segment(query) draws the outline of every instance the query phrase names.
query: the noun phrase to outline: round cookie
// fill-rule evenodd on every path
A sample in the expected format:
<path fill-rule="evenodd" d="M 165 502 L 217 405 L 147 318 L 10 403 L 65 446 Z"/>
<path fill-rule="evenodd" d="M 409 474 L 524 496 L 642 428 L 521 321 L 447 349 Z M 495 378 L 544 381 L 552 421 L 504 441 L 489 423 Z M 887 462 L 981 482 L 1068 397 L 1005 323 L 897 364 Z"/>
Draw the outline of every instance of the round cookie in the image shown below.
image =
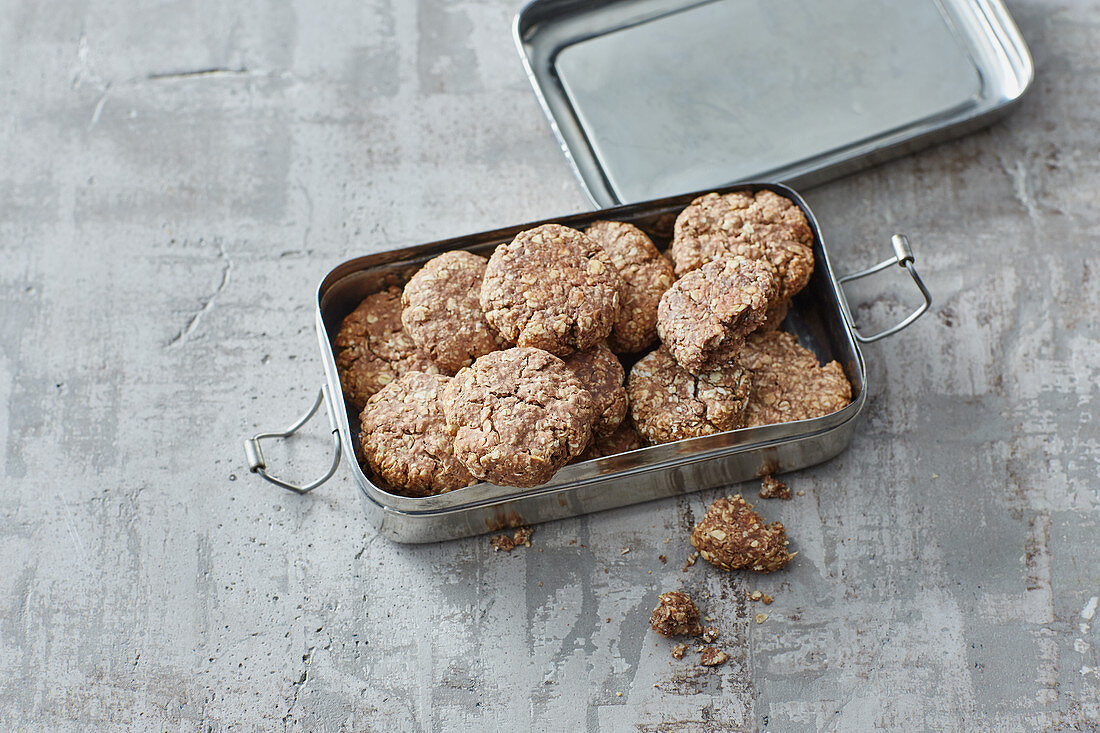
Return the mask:
<path fill-rule="evenodd" d="M 345 318 L 335 339 L 336 363 L 345 397 L 359 410 L 363 408 L 370 396 L 407 371 L 439 372 L 427 353 L 419 350 L 403 329 L 401 321 L 401 289 L 396 286 L 369 296 L 350 314 Z"/>
<path fill-rule="evenodd" d="M 451 251 L 443 254 L 427 262 L 407 283 L 402 294 L 403 309 L 401 318 L 405 331 L 416 345 L 428 354 L 444 373 L 453 374 L 480 356 L 501 348 L 504 344 L 485 318 L 479 302 L 481 286 L 487 262 L 485 258 L 466 251 Z"/>
<path fill-rule="evenodd" d="M 440 400 L 443 390 L 451 380 L 445 376 L 412 371 L 405 374 L 388 384 L 369 399 L 360 416 L 360 456 L 378 476 L 398 493 L 413 497 L 423 497 L 447 492 L 473 484 L 477 481 L 453 454 L 454 433 L 448 426 Z"/>
<path fill-rule="evenodd" d="M 715 259 L 737 255 L 769 261 L 776 269 L 779 280 L 779 299 L 786 300 L 801 290 L 809 280 L 813 270 L 813 234 L 805 215 L 794 202 L 771 191 L 763 190 L 754 193 L 738 192 L 722 195 L 711 193 L 696 199 L 677 216 L 674 235 L 670 250 L 677 276 L 681 276 Z"/>
<path fill-rule="evenodd" d="M 686 372 L 663 347 L 644 357 L 635 364 L 626 381 L 632 420 L 640 435 L 650 443 L 657 444 L 722 432 L 743 427 L 751 385 L 751 373 L 736 362 L 696 375 Z"/>
<path fill-rule="evenodd" d="M 521 347 L 491 353 L 481 357 L 454 377 L 444 396 L 444 407 L 449 425 L 456 431 L 454 447 L 456 457 L 478 478 L 495 484 L 520 487 L 537 486 L 549 480 L 555 472 L 583 450 L 589 441 L 596 416 L 595 404 L 590 393 L 560 359 L 543 350 Z"/>
<path fill-rule="evenodd" d="M 575 352 L 564 360 L 565 364 L 592 395 L 597 416 L 593 429 L 593 438 L 609 437 L 617 429 L 627 412 L 627 395 L 624 387 L 625 373 L 619 360 L 606 345 L 600 344 L 588 349 Z"/>
<path fill-rule="evenodd" d="M 755 426 L 772 424 L 823 416 L 841 409 L 851 402 L 851 387 L 840 364 L 833 360 L 822 367 L 813 353 L 799 344 L 794 336 L 785 332 L 775 331 L 751 333 L 738 359 L 740 364 L 752 371 L 753 393 L 747 408 L 747 424 Z"/>
<path fill-rule="evenodd" d="M 726 363 L 741 350 L 746 336 L 753 331 L 764 321 L 769 307 L 777 301 L 778 288 L 773 267 L 765 261 L 734 257 L 715 260 L 683 276 L 661 298 L 658 311 L 657 330 L 665 346 L 680 365 L 693 373 Z"/>
<path fill-rule="evenodd" d="M 576 458 L 575 462 L 580 462 L 627 452 L 646 447 L 644 442 L 629 420 L 624 420 L 619 426 L 617 430 L 609 436 L 593 440 L 581 455 Z"/>
<path fill-rule="evenodd" d="M 563 357 L 575 350 L 589 348 L 607 337 L 619 313 L 620 294 L 624 283 L 607 255 L 593 240 L 576 230 L 555 224 L 547 224 L 518 234 L 511 243 L 499 246 L 494 252 L 486 269 L 480 296 L 480 303 L 488 321 L 509 342 L 524 347 L 537 347 Z"/>
<path fill-rule="evenodd" d="M 608 345 L 615 353 L 631 353 L 643 350 L 657 339 L 656 322 L 658 304 L 662 295 L 672 284 L 675 279 L 672 263 L 663 256 L 645 233 L 632 224 L 606 221 L 597 221 L 588 227 L 585 233 L 600 245 L 606 253 L 624 281 L 620 311 L 608 339 Z"/>

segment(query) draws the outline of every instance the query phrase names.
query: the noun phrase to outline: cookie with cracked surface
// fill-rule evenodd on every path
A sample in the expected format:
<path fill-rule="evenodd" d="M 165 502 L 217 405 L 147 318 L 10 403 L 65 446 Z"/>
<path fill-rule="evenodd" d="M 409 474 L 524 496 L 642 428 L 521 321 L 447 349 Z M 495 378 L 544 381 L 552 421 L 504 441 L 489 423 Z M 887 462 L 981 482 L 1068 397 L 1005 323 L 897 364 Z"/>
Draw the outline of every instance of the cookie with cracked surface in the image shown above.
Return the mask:
<path fill-rule="evenodd" d="M 784 568 L 794 556 L 786 550 L 789 544 L 783 524 L 777 521 L 767 526 L 742 496 L 738 494 L 733 496 L 720 498 L 710 505 L 703 519 L 693 527 L 690 537 L 691 543 L 705 560 L 723 570 L 747 569 L 767 573 Z"/>
<path fill-rule="evenodd" d="M 694 375 L 682 368 L 663 347 L 644 357 L 634 365 L 626 382 L 633 422 L 640 435 L 650 443 L 657 444 L 722 432 L 743 427 L 751 383 L 751 373 L 735 362 Z"/>
<path fill-rule="evenodd" d="M 609 436 L 601 438 L 594 438 L 582 454 L 578 456 L 575 462 L 580 462 L 627 452 L 645 447 L 644 442 L 629 420 L 624 420 L 615 432 Z"/>
<path fill-rule="evenodd" d="M 454 456 L 454 433 L 447 423 L 440 399 L 443 390 L 451 380 L 447 376 L 410 371 L 388 384 L 369 399 L 360 416 L 360 456 L 379 477 L 397 493 L 413 497 L 423 497 L 447 492 L 473 484 L 477 481 Z"/>
<path fill-rule="evenodd" d="M 555 224 L 547 224 L 519 233 L 511 243 L 501 245 L 495 250 L 486 269 L 480 296 L 480 303 L 488 321 L 509 342 L 519 346 L 540 348 L 562 357 L 590 347 L 606 339 L 619 314 L 623 281 L 603 249 L 590 238 L 577 230 Z"/>
<path fill-rule="evenodd" d="M 593 438 L 611 436 L 622 422 L 627 412 L 627 394 L 624 386 L 625 372 L 619 360 L 606 345 L 600 344 L 591 348 L 575 352 L 564 360 L 565 364 L 592 395 L 596 407 L 597 417 L 593 429 Z"/>
<path fill-rule="evenodd" d="M 753 391 L 747 408 L 747 424 L 755 426 L 787 422 L 827 415 L 843 408 L 851 402 L 852 394 L 851 387 L 840 364 L 833 360 L 822 367 L 814 353 L 800 345 L 794 336 L 784 331 L 751 333 L 737 361 L 752 372 Z"/>
<path fill-rule="evenodd" d="M 715 259 L 737 255 L 769 261 L 776 269 L 779 281 L 779 297 L 785 301 L 801 290 L 808 282 L 813 270 L 813 234 L 805 214 L 794 202 L 771 191 L 762 190 L 755 193 L 737 192 L 721 195 L 712 192 L 696 199 L 677 216 L 674 235 L 670 250 L 677 275 L 681 276 Z"/>
<path fill-rule="evenodd" d="M 667 636 L 688 635 L 692 636 L 699 635 L 702 631 L 699 609 L 687 593 L 677 591 L 663 593 L 658 596 L 658 605 L 651 614 L 650 623 L 651 629 L 660 634 Z"/>
<path fill-rule="evenodd" d="M 619 315 L 608 338 L 608 345 L 615 353 L 633 353 L 645 349 L 657 339 L 656 322 L 658 304 L 662 295 L 673 284 L 675 277 L 671 262 L 662 255 L 649 237 L 637 227 L 629 223 L 596 221 L 584 231 L 603 248 L 624 281 Z"/>
<path fill-rule="evenodd" d="M 478 357 L 504 347 L 504 342 L 486 320 L 480 305 L 480 290 L 487 262 L 485 258 L 466 251 L 451 251 L 443 254 L 427 262 L 407 283 L 402 294 L 402 322 L 405 331 L 416 345 L 428 354 L 442 371 L 452 375 Z"/>
<path fill-rule="evenodd" d="M 541 349 L 519 347 L 491 353 L 481 357 L 454 377 L 444 396 L 444 407 L 449 425 L 455 430 L 455 454 L 475 477 L 498 485 L 530 487 L 546 483 L 555 472 L 583 450 L 589 441 L 597 413 L 593 397 L 562 360 Z"/>
<path fill-rule="evenodd" d="M 335 339 L 336 363 L 344 395 L 358 410 L 362 409 L 370 397 L 398 377 L 409 371 L 439 372 L 428 354 L 419 349 L 404 331 L 401 320 L 401 288 L 391 287 L 386 290 L 370 295 L 350 314 L 344 319 Z"/>
<path fill-rule="evenodd" d="M 777 300 L 778 291 L 774 268 L 767 262 L 739 257 L 717 259 L 687 274 L 673 285 L 661 298 L 658 313 L 657 330 L 665 346 L 680 365 L 693 373 L 724 364 L 734 358 L 744 345 L 745 337 L 763 322 L 769 309 Z"/>

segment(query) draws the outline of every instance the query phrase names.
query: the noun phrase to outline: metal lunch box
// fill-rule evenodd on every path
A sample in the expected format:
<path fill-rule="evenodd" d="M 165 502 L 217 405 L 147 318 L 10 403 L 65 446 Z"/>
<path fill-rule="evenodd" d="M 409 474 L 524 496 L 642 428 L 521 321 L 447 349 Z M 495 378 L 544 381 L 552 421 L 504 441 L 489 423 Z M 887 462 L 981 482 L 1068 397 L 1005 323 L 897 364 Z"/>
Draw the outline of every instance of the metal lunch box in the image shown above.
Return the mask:
<path fill-rule="evenodd" d="M 853 387 L 852 403 L 831 415 L 795 422 L 748 428 L 660 445 L 565 466 L 547 484 L 527 490 L 482 483 L 438 496 L 411 498 L 390 494 L 370 479 L 356 461 L 358 416 L 343 398 L 332 345 L 342 321 L 365 297 L 390 285 L 402 285 L 424 262 L 446 251 L 462 249 L 488 256 L 497 245 L 511 241 L 520 231 L 551 222 L 581 229 L 599 219 L 633 223 L 648 233 L 661 250 L 667 247 L 676 215 L 703 191 L 541 221 L 355 258 L 336 267 L 323 278 L 317 290 L 316 326 L 326 376 L 312 409 L 285 430 L 260 434 L 244 441 L 249 470 L 284 488 L 300 493 L 311 491 L 335 474 L 342 454 L 357 483 L 366 513 L 380 534 L 394 541 L 413 543 L 432 542 L 549 521 L 739 482 L 767 473 L 778 473 L 803 468 L 829 459 L 848 447 L 866 399 L 866 370 L 859 346 L 903 330 L 930 307 L 931 297 L 914 267 L 914 255 L 903 235 L 893 236 L 894 256 L 872 267 L 843 277 L 836 277 L 816 219 L 800 195 L 785 186 L 771 183 L 749 183 L 710 189 L 719 192 L 768 189 L 792 199 L 805 213 L 814 234 L 815 270 L 807 287 L 795 297 L 783 328 L 792 333 L 824 363 L 834 359 L 840 363 Z M 906 269 L 924 300 L 919 308 L 893 327 L 869 336 L 857 331 L 841 285 L 896 265 Z M 260 441 L 291 436 L 317 412 L 323 402 L 328 413 L 335 456 L 326 475 L 304 486 L 269 475 Z"/>

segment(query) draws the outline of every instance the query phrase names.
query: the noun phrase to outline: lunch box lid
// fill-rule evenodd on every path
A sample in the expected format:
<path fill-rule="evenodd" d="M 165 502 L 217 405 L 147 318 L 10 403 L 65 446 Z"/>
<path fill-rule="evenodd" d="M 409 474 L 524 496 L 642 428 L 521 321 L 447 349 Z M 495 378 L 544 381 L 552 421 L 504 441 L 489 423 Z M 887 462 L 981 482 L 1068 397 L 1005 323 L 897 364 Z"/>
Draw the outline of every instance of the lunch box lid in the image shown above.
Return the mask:
<path fill-rule="evenodd" d="M 753 179 L 808 186 L 984 126 L 1015 104 L 1029 87 L 1035 73 L 1029 51 L 1001 0 L 829 0 L 616 0 L 610 1 L 532 0 L 515 17 L 514 36 L 530 80 L 560 144 L 592 201 L 601 208 Z"/>

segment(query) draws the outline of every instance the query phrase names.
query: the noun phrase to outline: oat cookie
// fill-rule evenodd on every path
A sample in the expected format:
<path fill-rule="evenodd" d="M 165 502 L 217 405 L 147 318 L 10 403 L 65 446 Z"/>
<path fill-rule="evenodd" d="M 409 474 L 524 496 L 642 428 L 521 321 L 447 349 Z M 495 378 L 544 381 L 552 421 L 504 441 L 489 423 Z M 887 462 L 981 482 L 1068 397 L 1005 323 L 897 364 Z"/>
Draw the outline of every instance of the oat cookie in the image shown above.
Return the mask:
<path fill-rule="evenodd" d="M 435 495 L 467 486 L 475 482 L 474 478 L 455 457 L 453 450 L 454 434 L 447 424 L 439 397 L 450 379 L 441 375 L 418 372 L 407 372 L 372 396 L 361 413 L 360 455 L 374 473 L 401 494 L 416 497 Z"/>
<path fill-rule="evenodd" d="M 564 360 L 567 367 L 571 369 L 576 377 L 592 395 L 598 416 L 593 428 L 593 438 L 604 438 L 614 433 L 627 413 L 627 395 L 624 385 L 625 373 L 619 360 L 606 345 L 600 344 L 591 348 L 575 352 Z"/>
<path fill-rule="evenodd" d="M 576 462 L 580 462 L 627 452 L 641 448 L 646 445 L 629 420 L 624 420 L 615 432 L 605 438 L 594 438 L 582 454 L 576 458 Z"/>
<path fill-rule="evenodd" d="M 577 350 L 586 349 L 607 338 L 619 314 L 622 279 L 601 247 L 580 231 L 554 224 L 549 224 L 519 233 L 511 243 L 499 246 L 493 253 L 486 270 L 480 295 L 480 303 L 488 321 L 509 342 L 524 347 L 537 347 L 563 357 Z"/>
<path fill-rule="evenodd" d="M 363 408 L 370 396 L 395 379 L 408 371 L 439 372 L 427 353 L 419 350 L 403 329 L 401 321 L 401 289 L 396 286 L 367 297 L 351 314 L 345 318 L 335 340 L 337 368 L 345 397 L 359 410 Z"/>
<path fill-rule="evenodd" d="M 754 259 L 766 259 L 776 268 L 779 280 L 780 299 L 787 300 L 806 285 L 813 271 L 813 234 L 805 215 L 794 202 L 771 191 L 764 190 L 754 193 L 738 192 L 722 195 L 711 193 L 694 200 L 677 218 L 674 236 L 670 251 L 678 277 L 699 267 L 712 260 L 737 254 Z"/>
<path fill-rule="evenodd" d="M 748 405 L 747 418 L 749 426 L 765 425 L 823 416 L 841 409 L 850 403 L 852 395 L 850 385 L 841 366 L 835 360 L 822 367 L 813 352 L 798 344 L 797 339 L 789 333 L 776 331 L 751 333 L 737 361 L 753 373 L 753 393 Z"/>
<path fill-rule="evenodd" d="M 673 285 L 661 298 L 658 313 L 657 330 L 665 346 L 680 365 L 693 373 L 728 362 L 741 350 L 746 337 L 764 321 L 768 308 L 776 302 L 778 291 L 774 268 L 767 262 L 739 257 L 717 259 L 687 274 Z"/>
<path fill-rule="evenodd" d="M 584 231 L 602 247 L 621 276 L 624 282 L 620 312 L 608 340 L 609 347 L 616 353 L 631 353 L 643 350 L 657 340 L 656 321 L 658 304 L 663 293 L 671 286 L 675 279 L 672 265 L 660 252 L 644 232 L 632 224 L 597 220 Z"/>
<path fill-rule="evenodd" d="M 520 487 L 537 486 L 549 480 L 555 472 L 583 450 L 589 441 L 597 409 L 590 393 L 560 359 L 542 350 L 533 348 L 513 348 L 484 355 L 455 376 L 444 395 L 444 405 L 449 425 L 456 430 L 455 454 L 475 477 L 495 484 Z"/>
<path fill-rule="evenodd" d="M 639 360 L 631 370 L 627 383 L 632 420 L 640 435 L 650 443 L 657 444 L 721 432 L 743 427 L 751 382 L 751 373 L 735 362 L 695 375 L 686 371 L 662 348 Z"/>
<path fill-rule="evenodd" d="M 737 494 L 731 497 L 720 498 L 709 507 L 705 516 L 691 531 L 690 541 L 704 559 L 722 570 L 749 569 L 766 573 L 781 569 L 787 565 L 793 556 L 787 549 L 788 543 L 784 526 L 778 521 L 767 526 L 741 495 Z"/>
<path fill-rule="evenodd" d="M 428 354 L 444 373 L 453 374 L 480 356 L 502 348 L 504 343 L 486 320 L 479 301 L 480 291 L 487 260 L 470 252 L 452 250 L 428 261 L 407 283 L 402 294 L 403 309 L 401 319 L 405 331 L 416 345 Z"/>
<path fill-rule="evenodd" d="M 659 594 L 657 608 L 651 613 L 650 626 L 652 630 L 666 636 L 686 635 L 693 636 L 700 634 L 702 630 L 699 610 L 688 594 L 676 591 Z"/>

